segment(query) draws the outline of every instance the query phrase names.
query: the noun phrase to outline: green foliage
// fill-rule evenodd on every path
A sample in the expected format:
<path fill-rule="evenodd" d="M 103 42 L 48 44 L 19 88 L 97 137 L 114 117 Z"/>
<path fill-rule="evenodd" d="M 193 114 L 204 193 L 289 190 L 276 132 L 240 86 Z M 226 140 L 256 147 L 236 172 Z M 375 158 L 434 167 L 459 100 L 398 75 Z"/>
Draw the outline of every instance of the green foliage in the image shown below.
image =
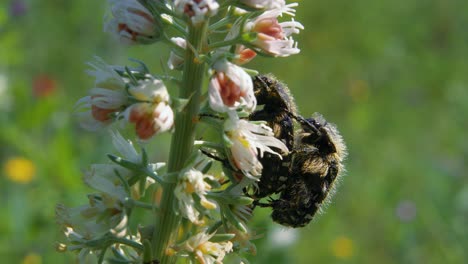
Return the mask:
<path fill-rule="evenodd" d="M 468 108 L 468 36 L 466 32 L 468 2 L 459 0 L 449 1 L 357 1 L 301 1 L 296 17 L 306 28 L 298 38 L 301 54 L 273 62 L 263 58 L 254 59 L 255 68 L 274 73 L 289 86 L 304 117 L 320 111 L 329 121 L 337 124 L 348 145 L 347 171 L 333 200 L 324 213 L 298 232 L 299 240 L 291 246 L 275 246 L 266 227 L 272 225 L 266 209 L 257 209 L 253 225 L 262 237 L 256 241 L 259 255 L 251 263 L 343 263 L 438 263 L 462 263 L 468 261 L 468 232 L 465 227 L 468 217 L 468 180 L 465 176 L 467 170 L 468 142 L 465 138 Z M 25 15 L 14 17 L 9 12 L 9 1 L 0 2 L 0 77 L 7 77 L 6 88 L 0 86 L 0 167 L 0 200 L 2 204 L 0 215 L 0 257 L 16 264 L 32 253 L 40 255 L 43 263 L 71 263 L 74 255 L 55 253 L 53 244 L 64 239 L 55 225 L 54 207 L 57 200 L 71 206 L 77 206 L 85 193 L 80 171 L 93 162 L 108 162 L 105 155 L 111 151 L 111 143 L 106 133 L 93 134 L 80 129 L 73 117 L 73 104 L 91 88 L 93 80 L 84 73 L 87 61 L 97 54 L 110 63 L 125 64 L 127 57 L 143 58 L 152 70 L 160 69 L 161 61 L 150 60 L 168 52 L 156 46 L 152 49 L 124 48 L 101 32 L 105 1 L 45 1 L 29 1 Z M 7 178 L 7 164 L 13 157 L 23 157 L 33 162 L 36 169 L 32 180 L 24 185 Z M 150 157 L 162 161 L 167 154 L 168 139 L 149 144 Z M 54 87 L 48 92 L 38 92 L 39 87 Z"/>

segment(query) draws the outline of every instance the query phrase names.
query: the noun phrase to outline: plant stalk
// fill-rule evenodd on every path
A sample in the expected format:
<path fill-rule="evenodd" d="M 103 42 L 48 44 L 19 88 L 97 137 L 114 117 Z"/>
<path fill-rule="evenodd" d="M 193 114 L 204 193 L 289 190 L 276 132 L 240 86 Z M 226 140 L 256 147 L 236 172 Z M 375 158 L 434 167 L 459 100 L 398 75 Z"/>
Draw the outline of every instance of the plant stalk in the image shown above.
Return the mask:
<path fill-rule="evenodd" d="M 185 163 L 192 152 L 195 138 L 195 130 L 197 118 L 200 106 L 200 100 L 205 70 L 205 63 L 199 61 L 194 51 L 201 55 L 203 49 L 206 44 L 206 36 L 208 20 L 199 25 L 189 25 L 187 41 L 193 46 L 193 50 L 189 48 L 186 49 L 182 84 L 179 91 L 179 98 L 190 99 L 186 107 L 181 111 L 176 113 L 175 126 L 175 131 L 171 142 L 170 155 L 168 163 L 168 173 L 180 172 L 186 165 Z M 180 222 L 180 216 L 176 215 L 173 209 L 173 204 L 175 200 L 174 190 L 177 183 L 168 183 L 163 186 L 163 193 L 160 205 L 160 209 L 156 216 L 155 226 L 155 230 L 152 241 L 154 258 L 162 264 L 174 263 L 175 259 L 165 254 L 167 249 L 174 241 L 178 226 Z"/>

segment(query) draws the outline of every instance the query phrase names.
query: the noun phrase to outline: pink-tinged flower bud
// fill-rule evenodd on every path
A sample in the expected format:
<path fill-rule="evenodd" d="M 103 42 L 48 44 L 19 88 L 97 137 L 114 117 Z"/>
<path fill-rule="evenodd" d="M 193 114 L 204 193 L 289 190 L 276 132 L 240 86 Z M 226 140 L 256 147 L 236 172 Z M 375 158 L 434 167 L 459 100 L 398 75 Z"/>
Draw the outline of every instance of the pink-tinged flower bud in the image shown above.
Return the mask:
<path fill-rule="evenodd" d="M 111 120 L 111 114 L 119 110 L 117 108 L 111 109 L 107 109 L 101 108 L 95 105 L 91 105 L 91 113 L 95 120 L 102 122 L 106 122 Z M 95 97 L 91 97 L 91 99 L 93 99 L 97 98 L 96 95 Z"/>
<path fill-rule="evenodd" d="M 212 16 L 216 15 L 217 11 L 218 11 L 219 5 L 216 0 L 175 0 L 174 5 L 178 13 L 184 14 L 190 18 L 193 24 L 198 24 L 202 22 L 206 19 Z"/>
<path fill-rule="evenodd" d="M 236 54 L 236 58 L 233 61 L 235 64 L 240 65 L 246 64 L 256 57 L 257 53 L 253 50 L 245 47 L 246 46 L 241 45 L 237 45 L 235 53 Z"/>
<path fill-rule="evenodd" d="M 244 108 L 248 111 L 253 111 L 256 106 L 256 99 L 253 90 L 253 85 L 251 77 L 240 67 L 225 60 L 222 60 L 215 63 L 213 67 L 215 72 L 211 78 L 209 85 L 209 102 L 212 109 L 218 112 L 226 112 L 238 109 L 239 108 Z"/>
<path fill-rule="evenodd" d="M 160 39 L 162 28 L 162 24 L 159 19 L 153 16 L 153 14 L 136 0 L 109 0 L 113 17 L 106 22 L 104 30 L 114 35 L 124 44 L 147 44 L 155 42 Z"/>
<path fill-rule="evenodd" d="M 125 88 L 126 82 L 123 78 L 119 76 L 112 66 L 106 64 L 103 60 L 98 58 L 96 62 L 88 64 L 94 68 L 87 73 L 96 77 L 95 87 L 90 90 L 89 95 L 79 100 L 76 105 L 78 119 L 83 128 L 90 130 L 95 130 L 101 128 L 110 123 L 113 119 L 113 115 L 116 115 L 125 108 L 128 98 Z"/>
<path fill-rule="evenodd" d="M 257 33 L 257 38 L 250 44 L 252 44 L 265 52 L 273 56 L 284 57 L 299 53 L 300 51 L 297 47 L 297 42 L 295 42 L 291 36 L 293 34 L 298 34 L 300 30 L 305 29 L 300 23 L 293 20 L 288 22 L 279 22 L 277 18 L 283 14 L 294 15 L 295 10 L 291 8 L 295 4 L 290 4 L 283 8 L 270 10 L 265 12 L 252 21 L 248 22 L 245 27 L 245 30 L 250 32 Z"/>
<path fill-rule="evenodd" d="M 141 102 L 132 105 L 126 109 L 124 115 L 127 121 L 135 124 L 136 133 L 140 139 L 147 140 L 157 133 L 164 132 L 172 128 L 174 120 L 174 115 L 172 109 L 169 104 L 169 95 L 162 81 L 156 79 L 152 80 L 139 81 L 141 82 L 138 86 L 130 88 L 129 92 L 133 97 Z"/>

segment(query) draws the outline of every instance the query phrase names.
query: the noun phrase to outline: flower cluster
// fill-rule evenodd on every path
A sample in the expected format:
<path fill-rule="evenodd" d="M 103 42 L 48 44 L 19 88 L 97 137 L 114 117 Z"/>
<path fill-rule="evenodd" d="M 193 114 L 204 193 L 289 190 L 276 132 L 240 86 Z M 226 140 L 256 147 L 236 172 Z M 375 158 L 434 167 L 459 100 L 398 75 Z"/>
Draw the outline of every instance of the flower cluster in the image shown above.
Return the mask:
<path fill-rule="evenodd" d="M 153 179 L 117 164 L 94 164 L 84 175 L 83 180 L 85 184 L 98 192 L 88 195 L 88 204 L 72 208 L 59 204 L 56 208 L 57 223 L 61 225 L 68 240 L 68 244 L 58 244 L 58 250 L 79 251 L 79 263 L 86 263 L 87 255 L 92 254 L 98 255 L 110 248 L 122 250 L 127 245 L 131 245 L 124 251 L 133 259 L 140 255 L 141 245 L 138 240 L 139 234 L 134 234 L 129 230 L 128 223 L 132 208 L 135 202 L 142 198 L 146 189 L 156 182 Z M 127 164 L 137 164 L 142 162 L 142 156 L 137 153 L 131 142 L 127 141 L 118 133 L 112 133 L 114 146 L 122 156 L 118 160 L 123 161 Z M 160 168 L 163 164 L 148 164 L 147 168 L 153 171 Z"/>
<path fill-rule="evenodd" d="M 131 71 L 125 72 L 120 70 L 116 67 L 108 65 L 101 59 L 97 59 L 95 63 L 89 63 L 94 68 L 88 72 L 96 78 L 95 87 L 90 90 L 90 95 L 80 99 L 76 105 L 78 118 L 84 128 L 90 130 L 95 130 L 103 127 L 117 120 L 123 119 L 127 122 L 135 124 L 136 133 L 140 139 L 146 140 L 158 133 L 167 131 L 172 128 L 174 120 L 174 114 L 170 105 L 170 96 L 163 82 L 147 74 L 140 76 L 135 76 Z"/>
<path fill-rule="evenodd" d="M 167 171 L 161 172 L 164 163 L 150 163 L 145 148 L 139 154 L 130 142 L 116 132 L 112 132 L 112 140 L 120 156 L 108 155 L 113 164 L 93 164 L 84 176 L 84 182 L 96 192 L 87 196 L 89 201 L 86 205 L 73 208 L 57 205 L 57 218 L 69 242 L 58 246 L 60 250 L 77 251 L 81 263 L 85 263 L 87 256 L 95 254 L 100 260 L 110 256 L 110 262 L 141 263 L 168 263 L 167 259 L 172 256 L 188 258 L 194 263 L 221 263 L 227 254 L 233 252 L 243 261 L 242 252 L 255 253 L 254 232 L 247 226 L 253 211 L 253 199 L 245 193 L 260 184 L 263 167 L 261 159 L 266 155 L 282 159 L 290 150 L 277 138 L 265 121 L 252 121 L 248 119 L 257 109 L 257 100 L 252 76 L 256 71 L 244 67 L 259 55 L 266 57 L 285 57 L 299 53 L 298 43 L 292 38 L 304 28 L 300 23 L 285 17 L 295 17 L 296 3 L 286 4 L 285 0 L 239 0 L 235 1 L 191 0 L 158 1 L 148 0 L 108 0 L 110 8 L 105 20 L 104 30 L 114 36 L 120 43 L 134 45 L 162 43 L 170 47 L 164 75 L 152 74 L 144 63 L 135 60 L 137 67 L 124 67 L 111 65 L 98 58 L 90 64 L 89 74 L 95 78 L 94 86 L 89 90 L 88 95 L 77 102 L 75 112 L 83 128 L 93 130 L 109 127 L 118 129 L 115 123 L 131 126 L 137 138 L 144 143 L 154 138 L 162 132 L 174 132 Z M 136 231 L 129 223 L 136 209 L 147 209 L 157 219 L 149 224 L 140 224 Z M 199 124 L 214 133 L 199 134 Z M 178 86 L 180 98 L 169 94 L 176 94 L 170 85 Z M 162 191 L 162 199 L 155 191 Z M 211 166 L 219 161 L 222 166 Z M 147 196 L 148 190 L 155 192 Z"/>
<path fill-rule="evenodd" d="M 226 254 L 232 251 L 233 246 L 232 242 L 228 241 L 218 242 L 211 242 L 210 239 L 214 237 L 214 233 L 208 234 L 205 230 L 189 238 L 180 245 L 175 246 L 178 250 L 179 254 L 183 254 L 186 253 L 191 259 L 197 263 L 203 264 L 222 263 L 221 261 L 223 260 Z"/>
<path fill-rule="evenodd" d="M 201 224 L 204 222 L 198 219 L 200 214 L 196 208 L 196 202 L 198 201 L 199 205 L 206 209 L 216 209 L 216 204 L 206 198 L 207 190 L 211 190 L 211 186 L 208 183 L 204 181 L 205 178 L 214 179 L 212 176 L 206 175 L 197 170 L 191 169 L 189 171 L 182 173 L 179 177 L 177 186 L 174 191 L 179 203 L 178 207 L 182 215 L 188 219 L 192 222 L 196 224 Z M 194 196 L 196 196 L 196 200 Z"/>

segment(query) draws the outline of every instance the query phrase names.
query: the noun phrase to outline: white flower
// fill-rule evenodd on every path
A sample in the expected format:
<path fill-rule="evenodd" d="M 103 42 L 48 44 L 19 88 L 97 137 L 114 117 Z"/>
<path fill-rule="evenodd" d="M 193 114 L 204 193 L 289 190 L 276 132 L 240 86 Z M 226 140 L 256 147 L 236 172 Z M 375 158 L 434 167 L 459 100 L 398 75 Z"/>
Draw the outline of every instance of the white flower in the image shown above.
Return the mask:
<path fill-rule="evenodd" d="M 89 242 L 95 240 L 103 239 L 106 235 L 111 234 L 116 237 L 125 237 L 128 232 L 128 219 L 125 206 L 124 205 L 130 194 L 126 190 L 122 182 L 122 179 L 117 176 L 115 171 L 111 171 L 102 166 L 97 166 L 86 172 L 84 176 L 84 182 L 90 187 L 99 192 L 97 193 L 88 195 L 89 203 L 80 207 L 69 208 L 62 205 L 57 205 L 56 210 L 56 218 L 58 223 L 65 229 L 65 233 L 70 243 L 69 250 L 79 250 L 79 261 L 86 259 L 86 255 L 99 248 L 99 246 L 90 246 Z"/>
<path fill-rule="evenodd" d="M 173 70 L 174 69 L 179 68 L 184 62 L 184 58 L 176 53 L 175 51 L 171 51 L 170 54 L 169 59 L 167 64 L 168 64 L 169 69 Z M 186 40 L 182 38 L 178 37 L 174 37 L 170 40 L 178 46 L 184 49 L 186 49 Z"/>
<path fill-rule="evenodd" d="M 78 255 L 77 256 L 78 263 L 83 264 L 90 263 L 88 257 L 91 255 L 99 255 L 107 244 L 97 241 L 102 241 L 106 240 L 106 235 L 110 232 L 115 236 L 135 240 L 133 241 L 140 242 L 133 236 L 126 236 L 127 226 L 128 220 L 126 214 L 121 218 L 120 222 L 109 224 L 109 220 L 96 217 L 89 218 L 81 217 L 81 215 L 86 215 L 89 209 L 77 208 L 67 208 L 62 205 L 57 205 L 56 210 L 56 217 L 59 224 L 63 226 L 63 231 L 68 240 L 67 244 L 58 244 L 58 250 L 63 251 L 67 250 L 72 251 L 77 251 Z M 111 247 L 118 247 L 118 245 L 114 245 Z"/>
<path fill-rule="evenodd" d="M 126 81 L 118 75 L 113 66 L 108 65 L 101 58 L 96 58 L 96 62 L 88 64 L 94 69 L 88 71 L 88 74 L 92 75 L 96 78 L 94 87 L 90 90 L 89 95 L 79 100 L 75 106 L 76 110 L 76 114 L 82 127 L 89 130 L 95 130 L 103 127 L 112 121 L 112 114 L 116 114 L 123 109 L 128 100 L 128 99 L 125 89 Z"/>
<path fill-rule="evenodd" d="M 259 9 L 269 9 L 282 8 L 286 5 L 284 0 L 240 0 L 239 2 L 247 6 Z"/>
<path fill-rule="evenodd" d="M 79 237 L 87 241 L 101 238 L 105 235 L 110 232 L 119 237 L 124 237 L 127 232 L 127 227 L 128 219 L 126 213 L 122 208 L 109 207 L 105 200 L 108 198 L 97 195 L 90 195 L 89 200 L 90 198 L 89 204 L 73 208 L 69 208 L 59 204 L 56 208 L 56 217 L 57 223 L 70 232 L 73 231 L 74 234 L 79 234 Z M 78 237 L 73 236 L 69 238 L 70 242 L 74 242 Z"/>
<path fill-rule="evenodd" d="M 282 8 L 266 11 L 255 19 L 246 23 L 244 30 L 257 33 L 257 38 L 251 43 L 270 55 L 275 56 L 283 57 L 299 53 L 300 51 L 297 47 L 297 42 L 295 42 L 291 36 L 293 34 L 298 34 L 300 30 L 304 29 L 303 25 L 293 20 L 288 22 L 279 22 L 277 18 L 283 14 L 294 15 L 295 10 L 291 8 L 298 4 L 291 4 L 285 6 Z"/>
<path fill-rule="evenodd" d="M 164 83 L 160 80 L 154 79 L 140 80 L 138 86 L 129 88 L 129 93 L 140 102 L 132 105 L 125 110 L 124 116 L 127 121 L 131 123 L 135 123 L 136 132 L 139 138 L 143 140 L 147 140 L 157 133 L 164 132 L 172 128 L 174 120 L 174 114 L 170 105 L 170 98 Z"/>
<path fill-rule="evenodd" d="M 186 241 L 182 247 L 185 252 L 191 253 L 192 257 L 196 259 L 200 264 L 206 264 L 221 263 L 224 258 L 226 254 L 232 251 L 233 244 L 229 241 L 217 243 L 211 242 L 208 240 L 215 234 L 208 234 L 205 232 L 201 232 L 191 237 Z"/>
<path fill-rule="evenodd" d="M 204 21 L 208 17 L 215 16 L 218 10 L 219 4 L 214 0 L 175 0 L 174 3 L 175 8 L 179 13 L 184 14 L 191 18 L 192 24 L 198 24 Z"/>
<path fill-rule="evenodd" d="M 161 23 L 153 17 L 153 15 L 144 6 L 140 4 L 138 0 L 107 0 L 111 6 L 111 11 L 113 18 L 107 20 L 104 30 L 114 35 L 124 44 L 133 44 L 140 43 L 145 44 L 154 42 L 159 38 L 161 27 Z"/>
<path fill-rule="evenodd" d="M 200 200 L 200 204 L 205 208 L 211 210 L 216 208 L 216 204 L 206 199 L 205 194 L 206 196 L 207 191 L 211 189 L 211 187 L 208 183 L 203 180 L 206 178 L 214 178 L 211 176 L 205 175 L 201 172 L 197 170 L 192 169 L 180 174 L 177 186 L 174 190 L 175 195 L 178 200 L 178 207 L 181 214 L 192 222 L 196 224 L 202 224 L 203 222 L 199 220 L 200 213 L 197 210 L 195 204 L 194 195 L 198 196 Z"/>
<path fill-rule="evenodd" d="M 258 157 L 263 157 L 263 152 L 269 152 L 280 157 L 282 156 L 270 147 L 276 148 L 282 153 L 288 153 L 288 149 L 281 141 L 274 137 L 274 133 L 269 127 L 264 124 L 257 125 L 241 119 L 235 118 L 231 117 L 225 121 L 224 128 L 224 132 L 226 136 L 229 158 L 234 167 L 238 169 L 246 176 L 257 181 L 263 168 L 262 165 L 258 159 Z"/>
<path fill-rule="evenodd" d="M 213 65 L 214 73 L 210 79 L 209 88 L 209 102 L 212 109 L 218 112 L 226 112 L 235 110 L 242 107 L 249 111 L 253 111 L 256 106 L 256 99 L 253 90 L 253 83 L 251 77 L 240 67 L 225 60 L 220 60 Z"/>

